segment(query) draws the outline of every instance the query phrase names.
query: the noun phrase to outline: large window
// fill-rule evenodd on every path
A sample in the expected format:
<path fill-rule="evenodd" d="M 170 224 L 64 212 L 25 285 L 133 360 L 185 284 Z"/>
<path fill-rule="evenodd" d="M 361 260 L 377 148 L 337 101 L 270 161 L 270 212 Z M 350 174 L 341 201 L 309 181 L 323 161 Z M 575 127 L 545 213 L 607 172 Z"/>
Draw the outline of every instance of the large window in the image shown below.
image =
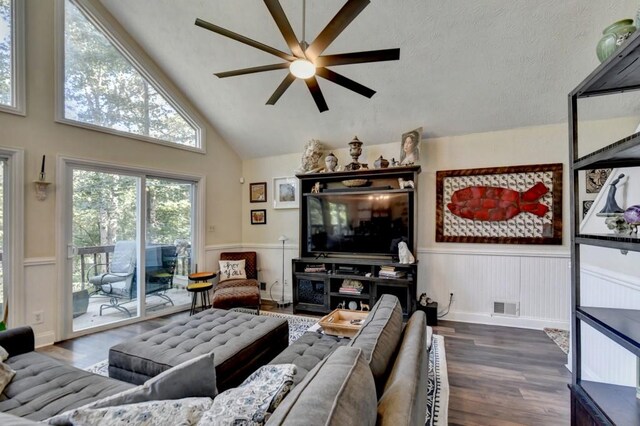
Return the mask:
<path fill-rule="evenodd" d="M 24 113 L 24 94 L 22 78 L 23 63 L 24 53 L 22 47 L 22 42 L 23 4 L 17 0 L 0 0 L 0 110 L 18 113 Z"/>
<path fill-rule="evenodd" d="M 73 1 L 66 0 L 64 19 L 64 119 L 82 123 L 92 127 L 106 128 L 113 131 L 131 134 L 146 140 L 167 142 L 185 147 L 200 148 L 201 130 L 194 120 L 153 81 L 150 75 L 146 74 L 139 63 L 134 63 L 124 50 L 123 44 L 117 41 L 101 27 L 95 17 L 89 17 L 88 12 Z"/>

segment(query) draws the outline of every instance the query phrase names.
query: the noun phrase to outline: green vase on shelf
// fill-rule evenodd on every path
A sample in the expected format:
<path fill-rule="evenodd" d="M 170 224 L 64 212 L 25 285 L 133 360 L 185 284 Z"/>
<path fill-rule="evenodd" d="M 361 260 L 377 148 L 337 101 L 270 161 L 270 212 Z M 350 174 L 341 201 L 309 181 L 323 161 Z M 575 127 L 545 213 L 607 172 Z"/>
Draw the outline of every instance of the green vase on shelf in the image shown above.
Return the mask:
<path fill-rule="evenodd" d="M 601 63 L 603 62 L 617 50 L 636 30 L 632 19 L 623 19 L 612 24 L 603 30 L 603 36 L 599 42 L 596 49 L 597 56 Z"/>

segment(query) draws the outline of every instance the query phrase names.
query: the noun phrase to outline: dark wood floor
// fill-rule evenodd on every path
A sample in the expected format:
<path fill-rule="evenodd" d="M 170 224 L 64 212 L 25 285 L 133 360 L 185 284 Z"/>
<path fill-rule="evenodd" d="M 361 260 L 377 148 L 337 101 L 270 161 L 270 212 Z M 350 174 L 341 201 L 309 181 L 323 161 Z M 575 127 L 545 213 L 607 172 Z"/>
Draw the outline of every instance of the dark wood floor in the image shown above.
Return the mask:
<path fill-rule="evenodd" d="M 541 331 L 444 321 L 440 322 L 434 333 L 445 336 L 445 342 L 448 376 L 450 386 L 449 425 L 479 425 L 496 426 L 519 425 L 569 425 L 570 406 L 567 385 L 570 381 L 570 374 L 565 367 L 566 355 Z M 166 317 L 151 320 L 65 341 L 38 350 L 84 369 L 107 358 L 110 346 L 189 314 L 185 312 Z M 272 306 L 263 306 L 264 310 L 278 310 Z M 291 313 L 291 307 L 278 311 Z"/>

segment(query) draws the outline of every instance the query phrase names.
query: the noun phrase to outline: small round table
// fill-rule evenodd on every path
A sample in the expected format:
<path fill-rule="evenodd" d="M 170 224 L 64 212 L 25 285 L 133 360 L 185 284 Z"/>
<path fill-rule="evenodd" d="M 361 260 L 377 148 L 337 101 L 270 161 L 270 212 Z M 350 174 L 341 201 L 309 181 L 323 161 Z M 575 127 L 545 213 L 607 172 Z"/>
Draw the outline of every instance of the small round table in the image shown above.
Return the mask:
<path fill-rule="evenodd" d="M 214 272 L 195 272 L 188 276 L 189 280 L 194 282 L 187 285 L 187 291 L 193 293 L 190 314 L 190 316 L 196 314 L 197 297 L 199 293 L 201 297 L 201 311 L 209 308 L 211 304 L 209 296 L 209 291 L 213 288 L 213 284 L 209 281 L 218 275 Z"/>

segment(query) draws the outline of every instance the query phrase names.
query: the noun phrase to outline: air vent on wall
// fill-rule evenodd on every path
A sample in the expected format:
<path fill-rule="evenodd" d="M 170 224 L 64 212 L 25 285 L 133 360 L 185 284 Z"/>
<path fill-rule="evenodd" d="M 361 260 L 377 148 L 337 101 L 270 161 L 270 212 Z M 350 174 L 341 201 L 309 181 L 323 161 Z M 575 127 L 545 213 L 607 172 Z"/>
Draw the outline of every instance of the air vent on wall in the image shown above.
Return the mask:
<path fill-rule="evenodd" d="M 494 301 L 493 306 L 493 314 L 496 315 L 519 316 L 519 310 L 518 303 L 514 302 L 502 302 Z"/>

